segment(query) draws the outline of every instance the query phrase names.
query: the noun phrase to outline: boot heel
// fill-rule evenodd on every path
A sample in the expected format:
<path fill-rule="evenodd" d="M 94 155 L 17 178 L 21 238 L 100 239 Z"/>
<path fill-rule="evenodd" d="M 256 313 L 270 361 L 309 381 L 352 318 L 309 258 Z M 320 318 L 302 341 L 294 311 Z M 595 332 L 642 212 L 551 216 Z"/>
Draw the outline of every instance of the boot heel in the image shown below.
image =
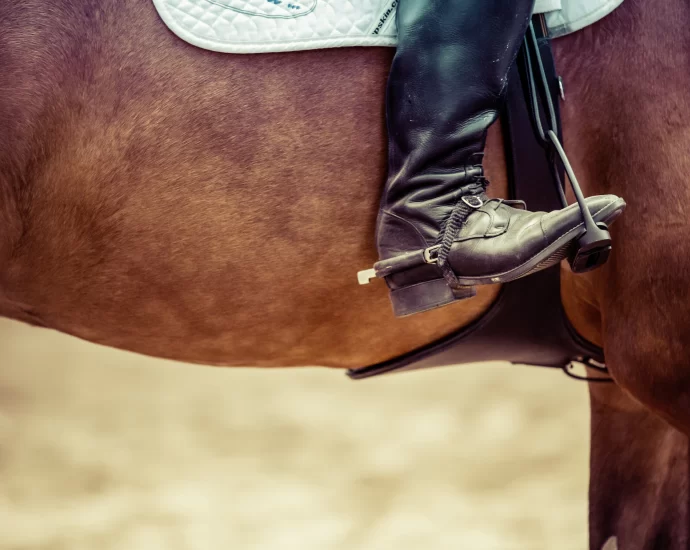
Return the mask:
<path fill-rule="evenodd" d="M 467 299 L 476 295 L 476 287 L 463 287 L 464 290 L 454 292 L 443 278 L 441 278 L 412 285 L 391 291 L 390 296 L 395 316 L 402 317 L 437 308 L 457 300 Z"/>

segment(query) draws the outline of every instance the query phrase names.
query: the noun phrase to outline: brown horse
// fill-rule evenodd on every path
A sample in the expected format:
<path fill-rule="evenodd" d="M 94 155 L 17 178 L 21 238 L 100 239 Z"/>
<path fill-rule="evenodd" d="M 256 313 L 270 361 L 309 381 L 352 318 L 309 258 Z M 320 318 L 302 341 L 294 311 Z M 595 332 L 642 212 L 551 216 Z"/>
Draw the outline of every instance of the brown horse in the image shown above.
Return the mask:
<path fill-rule="evenodd" d="M 165 29 L 149 0 L 29 0 L 0 4 L 0 260 L 0 314 L 115 347 L 192 362 L 221 365 L 357 367 L 395 357 L 464 326 L 482 314 L 497 296 L 498 287 L 484 287 L 476 298 L 405 319 L 394 319 L 383 283 L 359 288 L 354 273 L 375 261 L 373 229 L 385 167 L 384 85 L 393 50 L 370 48 L 243 56 L 217 54 L 188 46 Z M 683 0 L 628 0 L 602 23 L 554 43 L 568 98 L 563 105 L 565 143 L 587 194 L 614 193 L 626 198 L 628 210 L 613 227 L 616 250 L 606 267 L 585 277 L 563 272 L 563 299 L 570 319 L 583 337 L 603 346 L 616 386 L 592 385 L 591 547 L 598 549 L 614 535 L 620 548 L 684 548 L 689 541 L 687 436 L 690 432 L 690 307 L 690 222 L 687 217 L 690 129 L 690 8 Z M 506 196 L 506 181 L 498 132 L 493 131 L 487 152 L 494 194 Z"/>

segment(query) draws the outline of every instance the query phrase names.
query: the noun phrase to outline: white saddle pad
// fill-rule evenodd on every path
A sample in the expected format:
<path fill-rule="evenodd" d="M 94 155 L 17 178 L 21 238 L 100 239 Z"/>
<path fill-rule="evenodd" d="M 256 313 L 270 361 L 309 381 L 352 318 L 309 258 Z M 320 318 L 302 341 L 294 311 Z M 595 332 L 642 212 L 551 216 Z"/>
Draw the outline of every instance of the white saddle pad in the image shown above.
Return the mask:
<path fill-rule="evenodd" d="M 172 31 L 185 41 L 202 48 L 226 53 L 253 53 L 290 51 L 351 46 L 396 46 L 395 10 L 399 0 L 153 0 L 160 16 Z M 552 35 L 559 36 L 578 30 L 602 18 L 621 4 L 623 0 L 536 0 L 535 13 L 544 13 Z"/>

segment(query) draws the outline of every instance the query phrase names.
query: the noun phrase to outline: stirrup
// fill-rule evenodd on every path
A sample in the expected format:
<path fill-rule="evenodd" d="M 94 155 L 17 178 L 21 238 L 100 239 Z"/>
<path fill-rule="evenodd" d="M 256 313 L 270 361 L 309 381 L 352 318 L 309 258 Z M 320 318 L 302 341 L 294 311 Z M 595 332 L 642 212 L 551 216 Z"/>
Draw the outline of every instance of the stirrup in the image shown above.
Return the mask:
<path fill-rule="evenodd" d="M 578 238 L 575 250 L 567 257 L 573 273 L 581 273 L 593 270 L 603 265 L 607 262 L 612 246 L 612 239 L 605 223 L 596 224 L 585 203 L 584 197 L 577 179 L 555 131 L 558 127 L 558 122 L 553 104 L 533 23 L 530 22 L 527 33 L 524 40 L 528 67 L 530 94 L 532 98 L 532 113 L 537 130 L 542 140 L 548 148 L 553 148 L 557 154 L 564 168 L 582 214 L 585 227 L 585 232 Z M 540 96 L 545 98 L 546 105 L 545 110 L 549 113 L 550 125 L 545 133 L 543 126 L 538 104 L 538 95 L 535 75 L 539 75 L 544 94 Z M 567 203 L 559 175 L 558 170 L 554 169 L 561 201 L 565 207 Z M 530 53 L 530 45 L 538 66 L 537 70 L 533 69 Z M 562 96 L 562 82 L 560 82 Z"/>
<path fill-rule="evenodd" d="M 573 170 L 557 137 L 553 130 L 549 130 L 548 135 L 564 167 L 584 220 L 585 232 L 578 238 L 575 250 L 567 257 L 573 273 L 582 273 L 596 269 L 606 263 L 612 248 L 612 242 L 608 227 L 605 223 L 596 224 L 591 214 L 585 203 L 585 199 Z"/>

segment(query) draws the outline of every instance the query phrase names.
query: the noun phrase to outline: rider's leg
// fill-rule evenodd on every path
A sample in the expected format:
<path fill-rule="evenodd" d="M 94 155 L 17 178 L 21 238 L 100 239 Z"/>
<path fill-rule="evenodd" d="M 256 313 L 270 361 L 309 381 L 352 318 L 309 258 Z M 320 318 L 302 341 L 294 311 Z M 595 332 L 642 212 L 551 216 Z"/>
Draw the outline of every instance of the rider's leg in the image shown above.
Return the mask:
<path fill-rule="evenodd" d="M 377 274 L 386 277 L 396 315 L 409 315 L 474 295 L 474 285 L 509 281 L 556 263 L 582 231 L 582 216 L 576 206 L 548 214 L 519 210 L 500 200 L 489 200 L 484 193 L 487 182 L 483 177 L 482 156 L 488 127 L 495 121 L 505 95 L 507 75 L 522 42 L 535 0 L 399 0 L 397 10 L 398 46 L 391 68 L 387 91 L 387 117 L 389 140 L 389 173 L 382 199 L 377 228 L 378 254 Z M 622 210 L 624 202 L 613 195 L 586 199 L 595 221 L 611 222 Z"/>

